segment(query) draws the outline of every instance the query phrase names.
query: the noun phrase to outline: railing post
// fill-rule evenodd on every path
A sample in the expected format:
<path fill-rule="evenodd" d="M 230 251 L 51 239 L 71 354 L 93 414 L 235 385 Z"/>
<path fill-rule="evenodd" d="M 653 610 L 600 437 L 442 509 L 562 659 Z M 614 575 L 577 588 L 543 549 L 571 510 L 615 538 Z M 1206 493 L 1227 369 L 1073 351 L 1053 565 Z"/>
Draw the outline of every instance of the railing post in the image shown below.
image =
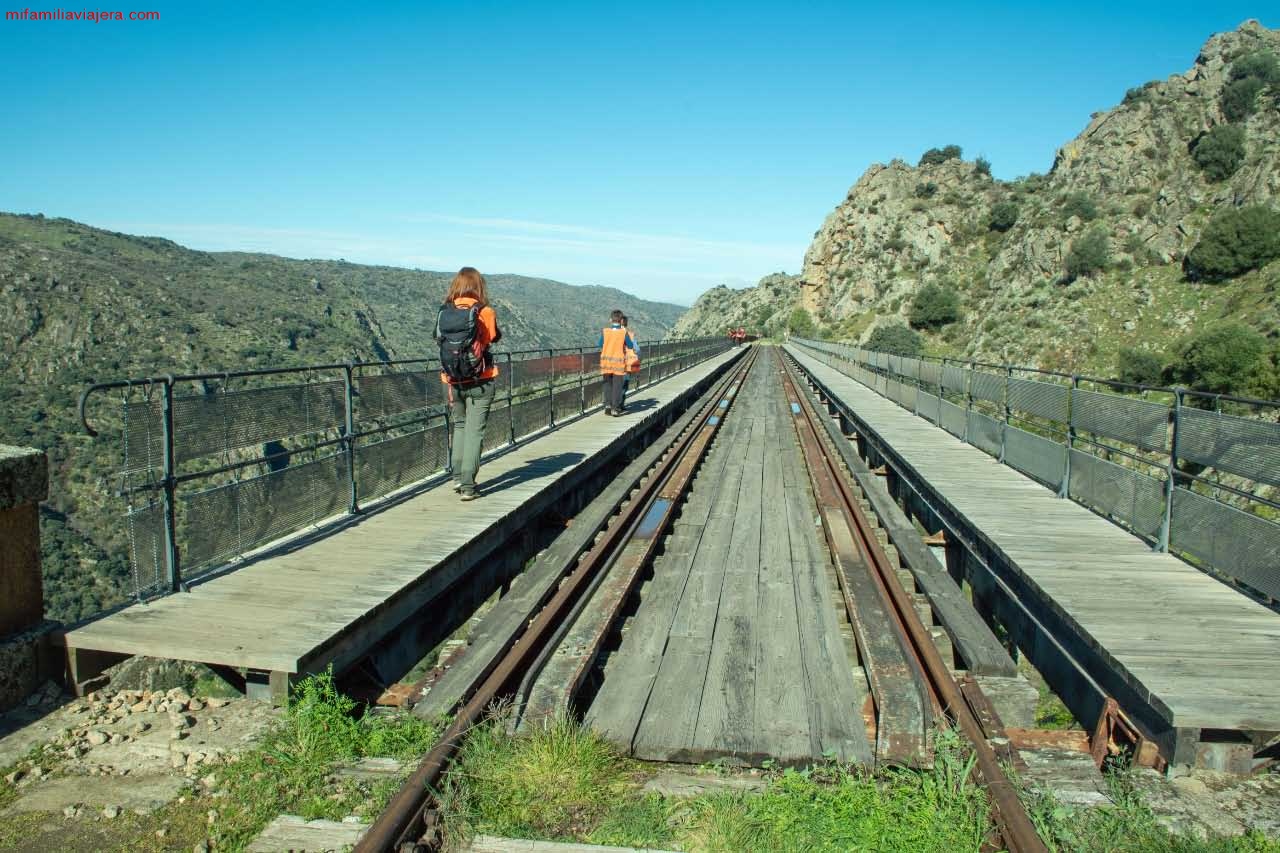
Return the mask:
<path fill-rule="evenodd" d="M 1013 368 L 1009 365 L 1005 366 L 1006 379 L 1003 397 L 1003 420 L 1001 431 L 999 462 L 1004 463 L 1006 456 L 1006 434 L 1008 429 L 1011 416 L 1011 409 L 1009 404 L 1010 398 L 1010 391 Z"/>
<path fill-rule="evenodd" d="M 1171 444 L 1166 473 L 1167 477 L 1164 492 L 1164 515 L 1155 550 L 1162 553 L 1168 551 L 1171 536 L 1172 504 L 1175 492 L 1179 438 L 1179 428 L 1183 394 L 1182 389 L 1174 389 L 1174 404 L 1172 412 L 1172 427 Z"/>
<path fill-rule="evenodd" d="M 353 402 L 355 397 L 353 383 L 354 363 L 348 362 L 344 367 L 344 378 L 345 408 L 343 430 L 343 436 L 348 470 L 349 490 L 349 514 L 355 514 L 359 512 L 358 498 L 358 490 L 355 469 L 355 450 L 356 440 L 354 428 Z"/>
<path fill-rule="evenodd" d="M 578 347 L 579 360 L 578 381 L 580 396 L 580 414 L 584 414 L 586 410 L 585 394 L 586 356 L 585 348 Z"/>
<path fill-rule="evenodd" d="M 516 436 L 514 424 L 514 413 L 513 409 L 514 389 L 514 377 L 513 364 L 510 353 L 503 353 L 506 362 L 507 388 L 506 399 L 509 427 L 509 443 L 514 445 L 516 441 Z"/>
<path fill-rule="evenodd" d="M 179 555 L 176 534 L 176 469 L 174 440 L 173 399 L 175 379 L 172 375 L 167 375 L 163 384 L 162 405 L 163 472 L 162 506 L 164 517 L 164 535 L 165 563 L 171 592 L 177 592 L 182 588 Z"/>
<path fill-rule="evenodd" d="M 555 421 L 554 395 L 555 393 L 555 350 L 553 348 L 548 350 L 549 367 L 548 374 L 548 398 L 549 418 L 548 427 L 554 427 Z"/>
<path fill-rule="evenodd" d="M 1071 383 L 1068 390 L 1068 399 L 1066 453 L 1063 478 L 1058 491 L 1058 498 L 1068 498 L 1072 463 L 1072 455 L 1075 437 L 1074 416 L 1075 394 L 1078 389 L 1079 377 L 1076 373 L 1071 376 Z"/>
<path fill-rule="evenodd" d="M 965 385 L 966 411 L 965 436 L 963 440 L 967 443 L 972 444 L 969 432 L 973 407 L 973 391 L 972 387 L 976 368 L 976 361 L 971 360 L 968 374 Z"/>

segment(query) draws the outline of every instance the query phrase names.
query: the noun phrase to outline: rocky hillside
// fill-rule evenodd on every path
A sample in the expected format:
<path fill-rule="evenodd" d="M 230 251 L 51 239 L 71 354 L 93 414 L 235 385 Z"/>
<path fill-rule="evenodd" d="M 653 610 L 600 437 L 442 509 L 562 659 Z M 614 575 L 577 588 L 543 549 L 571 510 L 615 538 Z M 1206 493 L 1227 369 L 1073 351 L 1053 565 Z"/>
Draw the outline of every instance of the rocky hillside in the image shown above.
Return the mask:
<path fill-rule="evenodd" d="M 743 315 L 786 319 L 801 304 L 825 336 L 866 342 L 876 327 L 914 322 L 930 352 L 1098 373 L 1113 373 L 1120 349 L 1134 346 L 1161 361 L 1183 336 L 1225 320 L 1243 321 L 1267 340 L 1273 353 L 1280 333 L 1279 264 L 1266 262 L 1280 254 L 1280 238 L 1251 233 L 1275 229 L 1280 202 L 1280 33 L 1247 21 L 1238 30 L 1210 37 L 1188 72 L 1132 88 L 1118 106 L 1095 114 L 1082 133 L 1057 151 L 1051 171 L 1008 182 L 993 180 L 987 162 L 963 160 L 956 145 L 933 149 L 914 167 L 900 160 L 870 167 L 823 223 L 805 256 L 798 298 L 787 288 L 709 291 L 681 322 L 688 328 L 703 316 Z M 1217 219 L 1217 233 L 1263 245 L 1257 271 L 1208 276 L 1187 261 Z M 1251 222 L 1226 221 L 1226 213 L 1261 205 Z M 913 313 L 923 289 L 930 309 Z M 1250 254 L 1232 243 L 1226 255 Z"/>
<path fill-rule="evenodd" d="M 737 290 L 721 285 L 703 293 L 691 308 L 677 321 L 672 334 L 678 336 L 724 335 L 730 327 L 745 327 L 754 332 L 769 328 L 778 328 L 785 325 L 788 312 L 797 304 L 800 297 L 800 277 L 776 272 L 762 279 L 755 287 Z"/>
<path fill-rule="evenodd" d="M 146 375 L 426 355 L 432 347 L 429 330 L 451 274 L 251 254 L 198 252 L 166 240 L 112 233 L 67 220 L 0 213 L 0 443 L 36 446 L 51 453 L 54 483 L 45 518 L 46 590 L 55 615 L 72 616 L 91 611 L 110 599 L 115 577 L 124 571 L 121 554 L 103 532 L 110 525 L 99 480 L 110 461 L 83 435 L 75 416 L 76 399 L 86 381 Z M 656 338 L 667 334 L 684 309 L 678 306 L 644 301 L 610 288 L 572 286 L 553 281 L 507 275 L 489 276 L 491 294 L 505 333 L 505 350 L 576 345 L 593 338 L 613 307 L 622 308 L 642 336 Z"/>

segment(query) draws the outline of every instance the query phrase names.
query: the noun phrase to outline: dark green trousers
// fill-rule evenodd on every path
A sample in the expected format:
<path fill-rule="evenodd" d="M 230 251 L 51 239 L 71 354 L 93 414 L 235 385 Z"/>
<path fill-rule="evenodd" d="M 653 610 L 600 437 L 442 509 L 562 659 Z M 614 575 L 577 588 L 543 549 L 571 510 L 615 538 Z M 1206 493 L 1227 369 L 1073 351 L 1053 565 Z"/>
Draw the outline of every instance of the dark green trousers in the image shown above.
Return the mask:
<path fill-rule="evenodd" d="M 463 491 L 474 490 L 488 417 L 496 392 L 496 380 L 489 380 L 469 386 L 453 386 L 452 391 L 452 401 L 450 412 L 453 425 L 453 438 L 450 456 L 450 466 L 454 480 L 460 483 Z"/>

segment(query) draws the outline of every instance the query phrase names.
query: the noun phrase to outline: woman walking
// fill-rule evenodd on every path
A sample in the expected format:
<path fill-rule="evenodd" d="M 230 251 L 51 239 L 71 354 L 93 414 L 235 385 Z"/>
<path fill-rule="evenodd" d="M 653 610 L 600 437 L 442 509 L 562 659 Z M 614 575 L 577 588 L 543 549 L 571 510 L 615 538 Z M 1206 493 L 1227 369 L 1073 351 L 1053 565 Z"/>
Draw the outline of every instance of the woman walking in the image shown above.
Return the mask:
<path fill-rule="evenodd" d="M 488 348 L 502 339 L 494 310 L 489 306 L 485 279 L 474 267 L 464 267 L 455 276 L 437 317 L 435 337 L 440 346 L 441 380 L 447 387 L 454 436 L 450 450 L 450 468 L 454 481 L 454 489 L 465 502 L 478 497 L 476 482 L 482 445 L 489 413 L 495 394 L 498 369 Z"/>

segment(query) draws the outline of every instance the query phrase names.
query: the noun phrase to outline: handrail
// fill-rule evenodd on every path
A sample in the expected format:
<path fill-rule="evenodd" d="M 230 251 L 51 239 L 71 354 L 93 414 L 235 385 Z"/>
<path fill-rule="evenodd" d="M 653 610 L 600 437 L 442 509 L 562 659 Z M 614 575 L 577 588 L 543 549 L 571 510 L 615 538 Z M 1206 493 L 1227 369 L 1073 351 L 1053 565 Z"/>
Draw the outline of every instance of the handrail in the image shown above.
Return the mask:
<path fill-rule="evenodd" d="M 361 512 L 361 505 L 448 470 L 452 422 L 442 385 L 434 374 L 438 358 L 413 358 L 152 376 L 90 383 L 80 394 L 78 412 L 87 435 L 100 438 L 99 426 L 89 416 L 94 393 L 122 390 L 118 427 L 122 462 L 116 496 L 128 501 L 127 522 L 136 596 L 141 599 L 181 589 L 194 578 L 217 569 L 236 556 L 331 516 Z M 486 453 L 596 408 L 601 397 L 592 346 L 496 352 L 502 378 L 483 447 Z M 647 386 L 732 347 L 732 341 L 717 337 L 638 342 L 643 354 L 640 373 L 631 376 L 632 388 Z M 253 382 L 231 389 L 235 379 L 284 378 L 284 382 Z M 186 383 L 207 383 L 189 395 L 176 393 Z"/>

